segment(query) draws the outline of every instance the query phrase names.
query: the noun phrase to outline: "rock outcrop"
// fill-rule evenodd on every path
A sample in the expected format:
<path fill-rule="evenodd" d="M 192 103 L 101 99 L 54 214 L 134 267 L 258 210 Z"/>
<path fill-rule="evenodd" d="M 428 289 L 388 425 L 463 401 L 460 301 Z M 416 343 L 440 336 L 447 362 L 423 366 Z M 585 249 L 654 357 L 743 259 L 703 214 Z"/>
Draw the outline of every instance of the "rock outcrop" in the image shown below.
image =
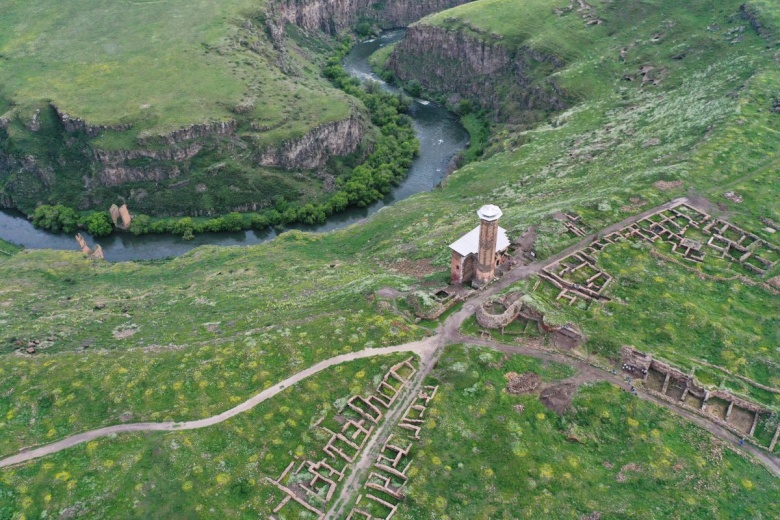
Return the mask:
<path fill-rule="evenodd" d="M 51 106 L 54 110 L 63 127 L 67 132 L 72 133 L 82 132 L 91 137 L 95 137 L 107 130 L 122 131 L 130 129 L 132 125 L 97 125 L 91 124 L 84 120 L 79 118 L 70 116 L 62 110 L 56 105 L 52 103 Z"/>
<path fill-rule="evenodd" d="M 291 170 L 324 168 L 330 157 L 348 155 L 357 152 L 370 125 L 365 115 L 355 108 L 347 119 L 316 126 L 303 135 L 263 149 L 245 131 L 261 132 L 243 105 L 232 111 L 235 119 L 194 124 L 163 134 L 147 134 L 125 122 L 109 125 L 94 124 L 53 103 L 43 103 L 31 118 L 29 113 L 23 121 L 33 139 L 52 153 L 33 157 L 9 147 L 0 150 L 0 206 L 30 209 L 58 190 L 60 174 L 79 177 L 88 192 L 61 202 L 84 209 L 103 204 L 117 197 L 128 197 L 121 186 L 131 183 L 152 182 L 164 185 L 168 179 L 187 180 L 191 174 L 201 172 L 204 164 L 231 165 L 239 154 L 246 162 L 230 171 L 234 174 L 241 167 L 265 166 Z M 235 43 L 257 53 L 268 53 L 269 49 L 258 43 L 270 37 L 276 49 L 280 70 L 286 71 L 286 28 L 290 23 L 313 35 L 333 34 L 365 21 L 384 28 L 404 26 L 430 13 L 465 3 L 471 0 L 271 0 L 266 4 L 265 31 L 247 18 L 241 27 L 252 34 L 252 38 L 238 38 Z M 17 115 L 3 114 L 0 124 L 0 140 L 8 133 L 5 129 Z M 289 192 L 293 187 L 281 186 L 277 193 Z M 238 182 L 230 188 L 240 193 L 242 184 Z M 233 197 L 222 195 L 218 204 Z M 109 141 L 122 144 L 104 146 Z M 102 135 L 117 139 L 100 139 Z M 244 202 L 248 196 L 242 194 L 240 198 Z M 141 208 L 149 213 L 155 209 Z"/>
<path fill-rule="evenodd" d="M 387 66 L 399 78 L 405 81 L 416 80 L 426 89 L 451 94 L 474 101 L 480 105 L 495 112 L 499 119 L 512 120 L 521 117 L 524 112 L 558 110 L 565 108 L 565 96 L 553 81 L 530 72 L 544 67 L 552 71 L 565 65 L 557 56 L 543 54 L 527 46 L 512 48 L 493 37 L 482 39 L 457 31 L 452 31 L 436 26 L 416 25 L 410 28 L 389 59 Z"/>
<path fill-rule="evenodd" d="M 353 153 L 359 147 L 368 123 L 356 112 L 350 118 L 321 125 L 300 138 L 283 143 L 274 149 L 263 152 L 258 159 L 259 164 L 263 166 L 273 166 L 288 170 L 295 169 L 314 169 L 322 167 L 331 156 L 343 156 Z"/>
<path fill-rule="evenodd" d="M 472 0 L 305 0 L 276 0 L 268 5 L 269 30 L 276 40 L 283 32 L 284 24 L 293 24 L 307 31 L 320 31 L 330 35 L 347 29 L 362 20 L 372 21 L 384 29 L 405 26 L 429 14 L 467 3 Z"/>

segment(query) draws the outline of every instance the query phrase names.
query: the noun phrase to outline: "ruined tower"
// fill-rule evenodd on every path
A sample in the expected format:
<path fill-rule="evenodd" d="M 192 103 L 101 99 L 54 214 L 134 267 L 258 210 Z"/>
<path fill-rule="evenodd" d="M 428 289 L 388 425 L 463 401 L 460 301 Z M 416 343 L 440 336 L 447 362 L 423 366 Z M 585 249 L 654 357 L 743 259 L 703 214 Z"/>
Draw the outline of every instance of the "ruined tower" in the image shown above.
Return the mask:
<path fill-rule="evenodd" d="M 485 205 L 478 210 L 477 213 L 480 219 L 479 244 L 476 271 L 472 281 L 472 285 L 477 288 L 485 287 L 493 278 L 496 266 L 496 249 L 498 233 L 498 221 L 502 215 L 500 208 L 494 205 Z"/>

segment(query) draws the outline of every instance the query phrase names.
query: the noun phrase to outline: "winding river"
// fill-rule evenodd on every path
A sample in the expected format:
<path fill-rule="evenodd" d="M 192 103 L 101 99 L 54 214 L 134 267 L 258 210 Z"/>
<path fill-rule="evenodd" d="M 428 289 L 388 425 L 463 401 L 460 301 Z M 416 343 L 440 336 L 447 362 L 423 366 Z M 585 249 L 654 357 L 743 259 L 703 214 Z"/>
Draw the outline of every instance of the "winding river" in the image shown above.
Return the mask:
<path fill-rule="evenodd" d="M 440 183 L 453 156 L 468 144 L 468 135 L 455 116 L 442 107 L 426 101 L 416 100 L 412 105 L 410 113 L 420 145 L 420 154 L 415 160 L 406 179 L 385 198 L 366 208 L 353 208 L 332 217 L 324 224 L 319 226 L 295 226 L 295 228 L 313 232 L 324 232 L 342 228 L 361 221 L 384 207 L 417 193 L 431 190 Z M 206 233 L 197 235 L 193 240 L 186 241 L 172 235 L 146 235 L 137 237 L 127 233 L 118 233 L 99 239 L 106 259 L 110 261 L 148 260 L 178 256 L 196 247 L 207 244 L 228 246 L 257 244 L 274 238 L 277 234 L 270 229 L 262 232 L 252 230 L 235 233 Z M 79 250 L 72 235 L 54 234 L 36 228 L 19 212 L 0 210 L 0 238 L 30 248 L 47 248 L 67 250 Z M 344 67 L 348 72 L 362 81 L 371 80 L 378 81 L 386 90 L 397 91 L 393 87 L 385 84 L 371 72 L 368 58 L 376 51 L 403 38 L 405 30 L 388 31 L 378 38 L 355 45 L 344 61 Z M 81 233 L 92 247 L 97 241 L 86 233 Z"/>

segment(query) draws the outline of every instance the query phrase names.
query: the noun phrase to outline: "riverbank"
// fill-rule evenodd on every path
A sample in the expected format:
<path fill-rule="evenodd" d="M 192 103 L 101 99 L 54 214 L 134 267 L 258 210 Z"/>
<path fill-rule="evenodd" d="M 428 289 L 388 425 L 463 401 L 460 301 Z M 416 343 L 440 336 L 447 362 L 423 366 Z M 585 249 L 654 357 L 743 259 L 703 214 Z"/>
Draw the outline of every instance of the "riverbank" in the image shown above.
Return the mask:
<path fill-rule="evenodd" d="M 387 195 L 364 207 L 352 206 L 328 217 L 325 222 L 312 224 L 302 223 L 292 224 L 281 221 L 282 212 L 278 212 L 278 221 L 254 219 L 250 216 L 242 216 L 241 228 L 232 232 L 210 232 L 194 233 L 193 240 L 182 240 L 181 235 L 206 219 L 185 221 L 178 236 L 170 234 L 146 234 L 137 237 L 130 233 L 115 233 L 107 237 L 98 238 L 82 232 L 89 246 L 100 243 L 106 259 L 110 261 L 149 260 L 178 256 L 196 247 L 204 245 L 234 246 L 253 245 L 272 239 L 282 230 L 297 229 L 309 232 L 321 233 L 343 228 L 362 221 L 383 208 L 421 192 L 429 191 L 439 184 L 446 174 L 449 161 L 465 148 L 469 140 L 466 130 L 460 125 L 456 116 L 439 105 L 413 99 L 408 109 L 415 135 L 419 143 L 419 153 L 412 161 L 406 177 L 393 186 Z M 28 248 L 78 249 L 72 235 L 54 234 L 35 228 L 20 213 L 0 210 L 0 237 Z M 404 30 L 386 32 L 379 37 L 354 45 L 342 60 L 344 70 L 359 82 L 376 81 L 386 91 L 394 95 L 401 94 L 400 90 L 389 87 L 371 70 L 368 60 L 373 53 L 403 38 Z M 172 226 L 179 220 L 174 218 Z"/>

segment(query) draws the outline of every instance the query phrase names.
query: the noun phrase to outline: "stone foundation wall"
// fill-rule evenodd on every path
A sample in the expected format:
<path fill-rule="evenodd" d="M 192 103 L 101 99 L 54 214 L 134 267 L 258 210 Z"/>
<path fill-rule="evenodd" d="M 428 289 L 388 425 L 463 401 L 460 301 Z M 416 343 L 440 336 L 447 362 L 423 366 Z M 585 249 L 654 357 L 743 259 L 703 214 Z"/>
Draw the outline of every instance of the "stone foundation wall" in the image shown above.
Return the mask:
<path fill-rule="evenodd" d="M 517 302 L 508 305 L 502 314 L 494 314 L 489 309 L 497 300 L 489 300 L 484 302 L 476 311 L 476 320 L 483 327 L 491 329 L 503 329 L 516 319 L 519 314 L 521 303 Z M 504 305 L 499 299 L 498 302 Z"/>

